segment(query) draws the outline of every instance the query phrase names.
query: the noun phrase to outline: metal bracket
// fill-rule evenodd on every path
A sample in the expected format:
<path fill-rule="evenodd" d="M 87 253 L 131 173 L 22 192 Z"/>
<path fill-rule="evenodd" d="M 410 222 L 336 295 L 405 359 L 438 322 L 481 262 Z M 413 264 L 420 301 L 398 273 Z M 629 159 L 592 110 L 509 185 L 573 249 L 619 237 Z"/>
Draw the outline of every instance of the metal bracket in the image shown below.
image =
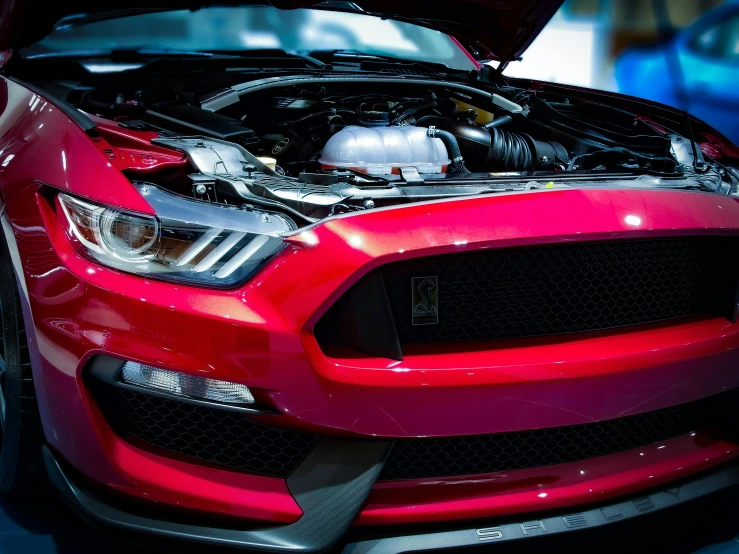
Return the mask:
<path fill-rule="evenodd" d="M 417 168 L 413 167 L 400 167 L 399 170 L 402 178 L 409 184 L 424 184 L 425 182 L 418 172 Z"/>

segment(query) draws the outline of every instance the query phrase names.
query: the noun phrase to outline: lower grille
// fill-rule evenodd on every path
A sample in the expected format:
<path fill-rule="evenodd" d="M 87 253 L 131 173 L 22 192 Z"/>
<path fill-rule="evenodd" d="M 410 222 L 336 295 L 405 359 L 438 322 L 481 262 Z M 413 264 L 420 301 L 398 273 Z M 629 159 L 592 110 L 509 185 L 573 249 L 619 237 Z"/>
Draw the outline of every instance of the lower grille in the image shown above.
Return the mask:
<path fill-rule="evenodd" d="M 727 428 L 727 423 L 737 419 L 736 392 L 730 391 L 706 399 L 622 418 L 580 425 L 484 435 L 436 438 L 396 439 L 379 480 L 396 480 L 485 474 L 581 461 L 654 444 L 714 424 Z M 242 413 L 186 403 L 96 382 L 93 391 L 100 408 L 116 433 L 123 438 L 133 438 L 192 459 L 264 476 L 287 478 L 302 462 L 320 440 L 319 436 L 261 425 Z"/>
<path fill-rule="evenodd" d="M 474 436 L 439 438 L 424 438 L 396 441 L 381 475 L 380 480 L 394 480 L 471 475 L 523 469 L 575 462 L 612 454 L 645 446 L 679 436 L 715 422 L 721 422 L 722 409 L 730 406 L 735 397 L 729 393 L 703 400 L 627 417 L 588 424 L 526 431 Z"/>
<path fill-rule="evenodd" d="M 178 454 L 199 460 L 259 475 L 286 478 L 306 457 L 318 441 L 316 436 L 271 427 L 259 424 L 242 413 L 190 404 L 162 398 L 141 392 L 105 386 L 105 390 L 100 390 L 100 407 L 116 433 L 124 438 L 132 437 Z"/>

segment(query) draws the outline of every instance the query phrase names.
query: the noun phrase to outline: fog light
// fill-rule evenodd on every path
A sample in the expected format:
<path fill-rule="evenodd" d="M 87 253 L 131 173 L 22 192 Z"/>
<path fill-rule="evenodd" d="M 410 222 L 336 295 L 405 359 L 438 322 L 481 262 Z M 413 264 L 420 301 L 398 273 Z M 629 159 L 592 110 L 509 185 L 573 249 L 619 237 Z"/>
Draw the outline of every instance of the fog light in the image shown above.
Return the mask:
<path fill-rule="evenodd" d="M 179 396 L 202 399 L 231 404 L 254 404 L 254 399 L 250 391 L 245 385 L 207 378 L 197 377 L 183 373 L 165 370 L 134 362 L 126 362 L 123 367 L 121 378 L 123 382 Z"/>

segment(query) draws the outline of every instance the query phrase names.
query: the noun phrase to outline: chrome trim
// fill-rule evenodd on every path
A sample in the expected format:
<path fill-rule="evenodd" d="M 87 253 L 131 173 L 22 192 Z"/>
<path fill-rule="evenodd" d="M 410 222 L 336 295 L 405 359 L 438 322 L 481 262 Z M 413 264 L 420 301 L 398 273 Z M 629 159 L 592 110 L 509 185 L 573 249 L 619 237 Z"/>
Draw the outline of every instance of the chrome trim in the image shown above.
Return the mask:
<path fill-rule="evenodd" d="M 238 252 L 215 273 L 214 278 L 225 278 L 229 276 L 255 254 L 260 249 L 269 242 L 270 238 L 263 235 L 259 235 L 253 239 Z"/>
<path fill-rule="evenodd" d="M 233 232 L 226 237 L 223 241 L 192 269 L 193 272 L 198 273 L 205 271 L 209 269 L 222 258 L 237 244 L 247 235 L 247 233 L 239 232 Z M 214 277 L 218 277 L 217 273 Z"/>
<path fill-rule="evenodd" d="M 204 234 L 188 247 L 177 259 L 175 265 L 178 266 L 182 266 L 188 263 L 199 254 L 223 232 L 223 229 L 216 228 L 212 228 L 207 230 Z"/>

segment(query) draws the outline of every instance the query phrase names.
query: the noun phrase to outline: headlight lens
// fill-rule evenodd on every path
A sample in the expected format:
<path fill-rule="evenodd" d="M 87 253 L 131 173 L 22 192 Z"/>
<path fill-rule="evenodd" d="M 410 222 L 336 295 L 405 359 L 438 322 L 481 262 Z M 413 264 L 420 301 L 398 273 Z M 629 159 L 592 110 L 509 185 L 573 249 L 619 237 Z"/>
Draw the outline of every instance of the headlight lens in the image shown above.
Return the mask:
<path fill-rule="evenodd" d="M 214 286 L 229 287 L 244 281 L 285 246 L 279 234 L 292 230 L 294 226 L 288 219 L 279 214 L 225 207 L 201 203 L 148 186 L 141 188 L 157 213 L 157 217 L 135 214 L 81 200 L 63 193 L 57 195 L 63 222 L 69 236 L 82 253 L 109 267 L 154 278 Z"/>

